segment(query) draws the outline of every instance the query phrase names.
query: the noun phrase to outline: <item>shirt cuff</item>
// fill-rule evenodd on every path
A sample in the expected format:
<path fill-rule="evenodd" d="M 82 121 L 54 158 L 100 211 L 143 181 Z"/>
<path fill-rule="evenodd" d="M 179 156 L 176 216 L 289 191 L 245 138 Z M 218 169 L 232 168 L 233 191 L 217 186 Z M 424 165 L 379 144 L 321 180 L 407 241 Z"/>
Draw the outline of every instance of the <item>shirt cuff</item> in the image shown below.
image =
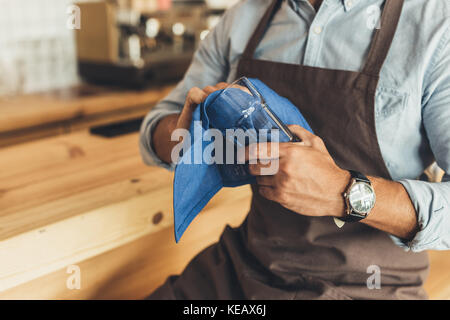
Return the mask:
<path fill-rule="evenodd" d="M 160 159 L 157 155 L 152 146 L 152 136 L 153 132 L 157 125 L 159 121 L 169 115 L 179 113 L 179 111 L 169 111 L 161 110 L 156 113 L 150 112 L 144 120 L 141 126 L 140 133 L 140 144 L 139 142 L 140 152 L 144 163 L 150 166 L 158 166 L 174 172 L 176 165 L 173 163 L 169 164 Z"/>
<path fill-rule="evenodd" d="M 408 193 L 416 211 L 419 226 L 419 230 L 411 241 L 407 241 L 391 235 L 391 238 L 395 244 L 401 247 L 407 251 L 419 252 L 427 250 L 446 250 L 450 249 L 450 210 L 449 201 L 446 197 L 450 190 L 450 185 L 447 183 L 431 183 L 414 180 L 401 180 L 397 182 L 402 184 Z"/>

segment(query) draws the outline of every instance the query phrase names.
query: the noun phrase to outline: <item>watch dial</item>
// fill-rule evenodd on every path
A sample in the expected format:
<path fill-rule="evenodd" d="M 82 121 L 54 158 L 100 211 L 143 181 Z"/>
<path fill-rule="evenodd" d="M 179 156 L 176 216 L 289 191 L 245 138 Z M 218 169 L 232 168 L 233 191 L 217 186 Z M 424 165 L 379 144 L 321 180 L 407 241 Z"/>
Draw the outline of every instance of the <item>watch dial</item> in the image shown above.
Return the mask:
<path fill-rule="evenodd" d="M 374 206 L 375 202 L 375 195 L 373 190 L 371 186 L 366 183 L 358 182 L 351 188 L 349 196 L 349 200 L 350 204 L 354 211 L 358 213 L 365 214 L 369 213 Z"/>

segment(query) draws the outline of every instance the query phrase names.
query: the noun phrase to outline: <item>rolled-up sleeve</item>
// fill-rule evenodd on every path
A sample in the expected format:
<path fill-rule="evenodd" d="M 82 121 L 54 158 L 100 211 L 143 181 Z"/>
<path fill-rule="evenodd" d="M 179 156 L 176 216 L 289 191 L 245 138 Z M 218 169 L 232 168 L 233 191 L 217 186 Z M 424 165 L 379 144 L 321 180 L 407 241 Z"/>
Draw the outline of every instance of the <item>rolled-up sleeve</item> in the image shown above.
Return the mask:
<path fill-rule="evenodd" d="M 416 252 L 427 250 L 450 250 L 450 182 L 436 183 L 429 183 L 421 181 L 407 180 L 400 181 L 407 191 L 412 201 L 417 213 L 418 218 L 419 230 L 412 241 L 405 241 L 396 237 L 392 237 L 395 243 L 404 249 Z"/>
<path fill-rule="evenodd" d="M 229 44 L 229 34 L 228 30 L 231 25 L 232 14 L 235 8 L 230 8 L 224 15 L 216 26 L 200 44 L 194 56 L 191 64 L 183 79 L 169 95 L 156 105 L 146 116 L 141 126 L 140 137 L 140 150 L 144 163 L 163 167 L 170 170 L 174 170 L 174 165 L 166 163 L 159 159 L 152 147 L 152 134 L 157 125 L 160 120 L 168 115 L 181 112 L 187 94 L 190 89 L 194 87 L 202 88 L 209 85 L 214 85 L 219 82 L 225 81 L 228 73 L 227 55 Z"/>
<path fill-rule="evenodd" d="M 419 226 L 419 230 L 412 241 L 404 241 L 396 237 L 392 237 L 395 243 L 404 248 L 416 252 L 427 250 L 450 250 L 450 124 L 450 30 L 448 30 L 446 38 L 442 39 L 439 51 L 435 55 L 425 79 L 425 83 L 422 104 L 422 114 L 425 131 L 437 163 L 446 173 L 441 183 L 434 183 L 412 180 L 399 180 L 407 191 L 416 210 Z"/>

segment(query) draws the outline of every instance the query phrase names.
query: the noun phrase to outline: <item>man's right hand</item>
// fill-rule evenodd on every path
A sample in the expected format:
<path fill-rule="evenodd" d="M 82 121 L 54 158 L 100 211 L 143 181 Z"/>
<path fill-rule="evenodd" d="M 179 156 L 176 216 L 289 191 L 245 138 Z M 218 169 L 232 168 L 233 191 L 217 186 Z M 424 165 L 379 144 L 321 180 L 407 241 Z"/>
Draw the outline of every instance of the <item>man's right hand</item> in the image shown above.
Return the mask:
<path fill-rule="evenodd" d="M 171 154 L 172 150 L 180 141 L 171 141 L 172 132 L 177 129 L 189 129 L 192 119 L 193 113 L 198 104 L 201 104 L 206 98 L 212 92 L 226 88 L 229 84 L 222 82 L 214 86 L 208 86 L 203 89 L 196 87 L 190 89 L 187 95 L 184 106 L 180 114 L 175 114 L 167 116 L 159 121 L 152 135 L 152 141 L 153 147 L 158 157 L 166 163 L 172 163 Z"/>

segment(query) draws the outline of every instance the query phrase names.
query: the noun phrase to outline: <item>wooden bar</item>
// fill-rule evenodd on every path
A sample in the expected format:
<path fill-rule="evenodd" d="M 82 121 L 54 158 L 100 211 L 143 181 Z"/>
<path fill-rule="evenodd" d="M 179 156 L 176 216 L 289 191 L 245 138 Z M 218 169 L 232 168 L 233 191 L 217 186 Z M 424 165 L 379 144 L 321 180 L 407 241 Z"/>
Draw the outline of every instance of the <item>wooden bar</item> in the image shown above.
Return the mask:
<path fill-rule="evenodd" d="M 110 87 L 100 87 L 88 85 L 78 87 L 63 89 L 50 92 L 10 97 L 0 97 L 0 147 L 2 147 L 65 133 L 73 132 L 77 130 L 144 117 L 152 107 L 169 93 L 174 85 L 157 86 L 144 90 L 128 90 Z"/>
<path fill-rule="evenodd" d="M 246 215 L 249 205 L 248 188 L 223 190 L 212 202 L 206 210 L 194 221 L 178 244 L 174 242 L 173 227 L 168 227 L 154 233 L 151 233 L 129 243 L 76 263 L 80 269 L 81 277 L 81 289 L 69 290 L 65 284 L 70 276 L 67 272 L 69 263 L 53 272 L 0 293 L 0 299 L 139 299 L 143 298 L 164 282 L 167 276 L 180 273 L 193 256 L 205 247 L 217 241 L 226 224 L 236 226 L 240 224 Z"/>
<path fill-rule="evenodd" d="M 9 292 L 16 292 L 21 288 L 46 279 L 54 273 L 71 265 L 86 261 L 100 277 L 112 285 L 111 270 L 90 261 L 105 254 L 114 252 L 134 243 L 131 247 L 144 245 L 150 250 L 141 257 L 135 255 L 132 259 L 148 259 L 148 255 L 159 261 L 170 261 L 179 255 L 176 265 L 170 262 L 173 272 L 179 272 L 191 257 L 206 245 L 216 240 L 226 223 L 240 224 L 249 207 L 250 191 L 248 187 L 224 190 L 211 201 L 201 216 L 211 215 L 204 226 L 191 234 L 191 240 L 186 240 L 186 244 L 175 245 L 173 232 L 172 191 L 173 174 L 161 168 L 148 167 L 143 164 L 138 150 L 138 133 L 129 134 L 109 139 L 92 135 L 85 131 L 18 145 L 0 150 L 0 261 L 0 287 L 1 297 L 12 298 Z M 47 291 L 60 284 L 47 282 L 45 290 L 34 292 L 27 290 L 21 292 L 22 297 L 51 298 L 60 298 L 65 295 L 59 292 L 46 297 Z M 155 268 L 153 282 L 146 284 L 149 291 L 168 274 L 150 262 L 150 268 Z M 113 256 L 118 260 L 110 266 L 119 263 L 129 264 L 131 257 L 122 254 Z M 159 247 L 167 247 L 167 252 L 159 251 Z M 96 281 L 89 288 L 97 290 Z M 125 294 L 119 290 L 117 294 Z"/>

